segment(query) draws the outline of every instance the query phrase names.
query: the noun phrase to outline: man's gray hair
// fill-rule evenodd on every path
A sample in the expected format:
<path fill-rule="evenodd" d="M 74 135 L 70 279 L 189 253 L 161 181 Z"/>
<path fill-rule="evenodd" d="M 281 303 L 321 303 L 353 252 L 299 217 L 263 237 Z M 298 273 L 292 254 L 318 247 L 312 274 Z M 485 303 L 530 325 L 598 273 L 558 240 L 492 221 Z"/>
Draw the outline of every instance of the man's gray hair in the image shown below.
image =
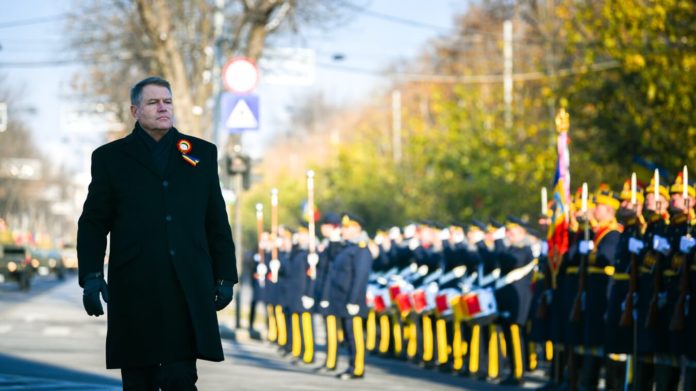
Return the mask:
<path fill-rule="evenodd" d="M 132 105 L 137 106 L 141 103 L 142 97 L 142 91 L 146 85 L 156 85 L 164 87 L 168 89 L 171 95 L 171 88 L 170 83 L 166 80 L 160 77 L 156 76 L 152 76 L 142 80 L 137 83 L 132 87 L 130 97 Z"/>

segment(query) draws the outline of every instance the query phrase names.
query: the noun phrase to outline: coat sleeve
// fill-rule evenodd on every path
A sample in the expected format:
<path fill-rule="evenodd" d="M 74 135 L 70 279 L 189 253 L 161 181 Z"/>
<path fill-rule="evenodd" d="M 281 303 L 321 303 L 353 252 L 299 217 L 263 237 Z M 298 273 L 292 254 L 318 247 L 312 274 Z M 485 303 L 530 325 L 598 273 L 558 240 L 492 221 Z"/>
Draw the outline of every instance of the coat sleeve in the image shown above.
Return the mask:
<path fill-rule="evenodd" d="M 348 299 L 348 304 L 356 304 L 365 305 L 366 298 L 365 295 L 365 291 L 367 286 L 372 265 L 372 257 L 370 252 L 363 248 L 356 248 L 356 251 L 353 257 L 353 264 L 354 270 L 352 283 L 350 286 L 350 293 Z"/>
<path fill-rule="evenodd" d="M 205 223 L 208 242 L 209 251 L 213 261 L 213 266 L 214 278 L 217 280 L 225 280 L 234 283 L 238 283 L 238 277 L 236 265 L 235 245 L 234 244 L 226 210 L 225 202 L 222 196 L 217 169 L 217 163 L 210 164 L 211 178 L 209 197 L 206 213 Z M 210 157 L 212 162 L 217 162 L 217 148 L 213 145 L 213 151 Z"/>
<path fill-rule="evenodd" d="M 96 273 L 102 273 L 103 269 L 106 246 L 106 238 L 112 227 L 114 212 L 114 199 L 105 164 L 105 154 L 103 149 L 98 149 L 92 153 L 91 164 L 91 183 L 89 184 L 87 197 L 83 207 L 82 213 L 78 221 L 77 245 L 79 278 L 79 285 L 83 286 L 85 276 Z"/>

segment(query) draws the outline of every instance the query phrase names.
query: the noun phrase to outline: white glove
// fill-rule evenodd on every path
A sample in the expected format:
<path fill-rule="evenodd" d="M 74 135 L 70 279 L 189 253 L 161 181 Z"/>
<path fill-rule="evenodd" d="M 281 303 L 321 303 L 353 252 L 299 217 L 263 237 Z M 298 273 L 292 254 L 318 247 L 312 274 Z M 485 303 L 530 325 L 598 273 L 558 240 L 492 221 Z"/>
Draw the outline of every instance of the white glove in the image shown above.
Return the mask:
<path fill-rule="evenodd" d="M 659 292 L 658 295 L 658 308 L 662 309 L 667 303 L 667 292 Z"/>
<path fill-rule="evenodd" d="M 420 243 L 418 239 L 417 238 L 413 238 L 409 240 L 408 246 L 410 250 L 414 250 L 420 246 Z"/>
<path fill-rule="evenodd" d="M 542 240 L 544 241 L 541 241 L 541 247 L 540 252 L 542 256 L 547 256 L 548 254 L 549 246 L 548 248 L 548 243 L 546 240 Z"/>
<path fill-rule="evenodd" d="M 320 301 L 319 306 L 320 304 L 320 307 L 325 309 L 329 307 L 329 301 L 323 300 L 325 301 Z"/>
<path fill-rule="evenodd" d="M 591 252 L 594 247 L 594 243 L 592 241 L 588 240 L 581 240 L 579 244 L 579 250 L 580 254 L 585 255 L 589 254 L 590 250 Z"/>
<path fill-rule="evenodd" d="M 499 228 L 495 231 L 494 232 L 492 236 L 494 240 L 501 240 L 505 238 L 505 236 L 506 232 L 505 227 L 500 227 L 502 228 Z"/>
<path fill-rule="evenodd" d="M 550 304 L 552 302 L 553 296 L 553 291 L 552 289 L 548 289 L 546 290 L 545 290 L 543 294 L 544 294 L 545 298 L 547 304 Z"/>
<path fill-rule="evenodd" d="M 374 239 L 374 243 L 379 246 L 383 244 L 384 239 L 382 235 L 377 235 Z"/>
<path fill-rule="evenodd" d="M 478 230 L 472 233 L 472 242 L 475 244 L 483 240 L 485 236 L 483 232 L 479 230 Z"/>
<path fill-rule="evenodd" d="M 696 238 L 684 236 L 682 236 L 680 240 L 680 251 L 685 254 L 688 254 L 692 248 L 696 245 Z"/>
<path fill-rule="evenodd" d="M 541 255 L 541 243 L 536 243 L 532 245 L 531 246 L 531 250 L 534 258 L 539 258 Z"/>
<path fill-rule="evenodd" d="M 306 296 L 302 296 L 301 299 L 303 307 L 308 310 L 312 308 L 314 305 L 314 299 L 310 297 Z"/>
<path fill-rule="evenodd" d="M 267 271 L 268 273 L 268 267 L 263 263 L 259 263 L 261 264 L 258 264 L 256 269 L 259 276 L 259 278 L 264 277 L 265 278 Z"/>
<path fill-rule="evenodd" d="M 656 234 L 653 238 L 653 249 L 663 254 L 663 255 L 667 255 L 671 249 L 671 247 L 669 243 L 666 238 L 664 238 Z"/>
<path fill-rule="evenodd" d="M 350 314 L 348 315 L 354 316 L 358 314 L 360 309 L 360 308 L 358 304 L 347 304 L 346 306 L 347 312 Z"/>
<path fill-rule="evenodd" d="M 644 242 L 641 240 L 634 238 L 630 238 L 629 240 L 628 247 L 629 251 L 634 254 L 638 255 L 644 247 Z"/>
<path fill-rule="evenodd" d="M 319 257 L 317 253 L 310 253 L 309 255 L 308 253 L 307 261 L 310 266 L 316 266 L 319 260 Z"/>
<path fill-rule="evenodd" d="M 333 229 L 329 237 L 329 240 L 333 242 L 337 242 L 341 241 L 341 231 L 338 229 Z"/>
<path fill-rule="evenodd" d="M 446 241 L 449 240 L 450 236 L 450 232 L 449 229 L 442 229 L 444 230 L 440 231 L 439 237 L 442 241 Z"/>
<path fill-rule="evenodd" d="M 465 238 L 465 236 L 463 233 L 459 232 L 454 232 L 456 233 L 452 235 L 453 241 L 455 243 L 460 243 L 464 242 Z"/>

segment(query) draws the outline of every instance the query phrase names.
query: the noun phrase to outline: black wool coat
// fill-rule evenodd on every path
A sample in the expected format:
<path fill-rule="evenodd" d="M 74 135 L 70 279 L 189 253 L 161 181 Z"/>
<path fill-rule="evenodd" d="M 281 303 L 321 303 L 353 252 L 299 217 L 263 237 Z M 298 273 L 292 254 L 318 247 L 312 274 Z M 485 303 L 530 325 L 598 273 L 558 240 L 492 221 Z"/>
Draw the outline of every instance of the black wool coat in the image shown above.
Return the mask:
<path fill-rule="evenodd" d="M 110 234 L 108 285 L 110 299 L 107 308 L 108 325 L 106 349 L 106 368 L 134 367 L 194 358 L 222 362 L 223 356 L 214 302 L 214 284 L 219 280 L 238 282 L 235 258 L 235 249 L 217 173 L 217 151 L 214 145 L 198 138 L 182 134 L 172 127 L 175 138 L 163 174 L 159 173 L 145 144 L 135 132 L 124 138 L 99 147 L 92 154 L 91 181 L 81 217 L 78 223 L 78 253 L 80 285 L 86 275 L 101 272 L 103 268 L 107 234 Z M 183 138 L 191 143 L 189 154 L 200 160 L 196 167 L 185 161 L 176 147 Z"/>

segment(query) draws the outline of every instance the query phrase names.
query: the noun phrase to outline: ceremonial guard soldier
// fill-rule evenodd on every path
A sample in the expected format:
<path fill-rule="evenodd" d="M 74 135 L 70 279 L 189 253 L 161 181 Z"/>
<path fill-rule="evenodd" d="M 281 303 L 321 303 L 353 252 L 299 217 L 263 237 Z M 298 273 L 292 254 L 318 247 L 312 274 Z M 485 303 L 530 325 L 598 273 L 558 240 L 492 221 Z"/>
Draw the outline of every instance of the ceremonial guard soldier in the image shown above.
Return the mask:
<path fill-rule="evenodd" d="M 360 218 L 352 214 L 346 213 L 342 215 L 342 234 L 347 246 L 334 261 L 330 269 L 328 278 L 331 288 L 328 294 L 329 308 L 330 314 L 341 320 L 348 348 L 349 358 L 349 365 L 346 371 L 337 376 L 341 379 L 355 379 L 364 377 L 365 343 L 363 328 L 363 318 L 367 315 L 366 296 L 367 283 L 372 264 L 372 256 L 367 247 L 367 238 L 362 229 L 363 224 Z"/>
<path fill-rule="evenodd" d="M 626 181 L 620 194 L 621 203 L 617 215 L 618 222 L 623 227 L 619 241 L 616 255 L 615 272 L 611 279 L 609 289 L 609 300 L 607 304 L 605 350 L 608 356 L 606 367 L 606 389 L 619 390 L 624 388 L 626 369 L 626 365 L 630 364 L 628 369 L 632 370 L 635 359 L 634 346 L 635 328 L 637 324 L 634 318 L 635 298 L 637 294 L 638 262 L 637 256 L 629 251 L 629 243 L 634 242 L 642 243 L 642 232 L 644 225 L 644 221 L 642 217 L 642 207 L 644 200 L 642 189 L 638 188 L 635 173 L 630 180 Z"/>
<path fill-rule="evenodd" d="M 600 371 L 604 358 L 605 315 L 607 306 L 607 293 L 610 276 L 614 273 L 615 262 L 620 235 L 620 228 L 616 220 L 615 214 L 621 204 L 617 195 L 607 188 L 601 188 L 595 194 L 594 199 L 595 207 L 593 215 L 595 220 L 593 242 L 581 242 L 579 246 L 579 252 L 586 257 L 586 281 L 582 299 L 583 312 L 582 317 L 582 328 L 584 352 L 581 384 L 583 390 L 596 390 L 598 386 Z"/>
<path fill-rule="evenodd" d="M 651 390 L 655 381 L 655 362 L 656 354 L 666 352 L 668 345 L 667 325 L 658 321 L 660 317 L 666 318 L 668 314 L 665 306 L 667 297 L 663 290 L 663 274 L 668 261 L 664 256 L 669 253 L 669 243 L 666 238 L 667 227 L 669 223 L 669 217 L 667 213 L 669 194 L 668 189 L 660 184 L 658 170 L 652 179 L 650 185 L 646 188 L 644 214 L 647 225 L 642 243 L 634 242 L 629 247 L 629 251 L 638 254 L 640 259 L 640 274 L 638 286 L 639 292 L 637 300 L 638 308 L 638 348 L 639 358 L 635 375 L 635 390 Z"/>

